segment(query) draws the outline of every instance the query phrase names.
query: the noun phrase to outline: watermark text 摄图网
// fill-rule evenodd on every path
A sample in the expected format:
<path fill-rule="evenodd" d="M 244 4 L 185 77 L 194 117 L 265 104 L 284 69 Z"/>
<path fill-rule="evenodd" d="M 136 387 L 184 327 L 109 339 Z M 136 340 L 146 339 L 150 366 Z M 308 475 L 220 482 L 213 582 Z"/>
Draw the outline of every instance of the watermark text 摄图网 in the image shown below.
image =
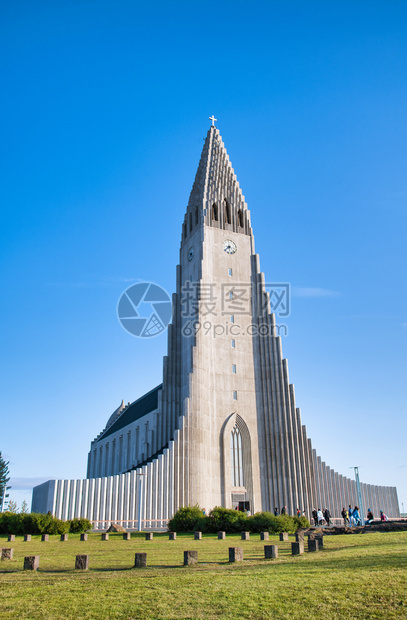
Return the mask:
<path fill-rule="evenodd" d="M 258 286 L 250 282 L 236 282 L 226 281 L 219 283 L 186 281 L 181 288 L 181 314 L 182 318 L 207 317 L 221 317 L 232 314 L 236 316 L 249 316 L 253 314 L 263 315 L 269 312 L 274 313 L 279 317 L 286 317 L 290 315 L 291 308 L 289 283 L 265 283 L 264 288 L 259 290 Z"/>

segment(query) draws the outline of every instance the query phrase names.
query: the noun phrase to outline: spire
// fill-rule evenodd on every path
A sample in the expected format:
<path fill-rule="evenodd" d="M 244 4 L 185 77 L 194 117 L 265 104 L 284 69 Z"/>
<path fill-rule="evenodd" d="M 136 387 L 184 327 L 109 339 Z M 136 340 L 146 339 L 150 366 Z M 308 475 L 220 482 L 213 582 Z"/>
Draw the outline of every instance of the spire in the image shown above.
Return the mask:
<path fill-rule="evenodd" d="M 217 120 L 213 115 L 210 119 L 213 125 L 208 130 L 194 182 L 189 199 L 187 212 L 202 211 L 206 225 L 229 229 L 247 234 L 251 233 L 248 209 L 243 195 L 220 133 L 213 123 Z"/>
<path fill-rule="evenodd" d="M 126 407 L 123 398 L 122 401 L 118 408 L 113 412 L 108 421 L 104 430 L 111 426 L 114 422 L 121 414 Z"/>

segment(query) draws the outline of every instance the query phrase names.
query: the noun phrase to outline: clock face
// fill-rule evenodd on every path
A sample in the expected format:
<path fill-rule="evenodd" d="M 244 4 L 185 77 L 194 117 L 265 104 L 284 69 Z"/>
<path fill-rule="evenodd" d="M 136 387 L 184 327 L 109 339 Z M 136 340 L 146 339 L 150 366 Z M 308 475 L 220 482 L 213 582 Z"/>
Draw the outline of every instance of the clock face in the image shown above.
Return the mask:
<path fill-rule="evenodd" d="M 191 261 L 193 259 L 194 253 L 194 247 L 193 249 L 192 245 L 188 251 L 188 261 Z"/>
<path fill-rule="evenodd" d="M 233 254 L 237 251 L 237 247 L 235 243 L 231 240 L 225 240 L 223 243 L 223 248 L 225 252 L 229 254 Z"/>

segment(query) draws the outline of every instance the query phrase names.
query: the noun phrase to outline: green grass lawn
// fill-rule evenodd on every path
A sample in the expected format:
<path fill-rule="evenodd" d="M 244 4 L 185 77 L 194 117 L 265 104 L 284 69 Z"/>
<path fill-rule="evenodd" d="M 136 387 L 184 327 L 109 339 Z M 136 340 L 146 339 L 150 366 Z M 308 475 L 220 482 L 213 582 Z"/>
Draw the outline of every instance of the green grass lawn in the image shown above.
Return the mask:
<path fill-rule="evenodd" d="M 9 544 L 5 536 L 0 536 L 0 546 L 14 548 L 14 559 L 0 563 L 0 619 L 79 619 L 200 619 L 279 618 L 300 619 L 407 618 L 407 532 L 401 533 L 378 533 L 358 535 L 326 536 L 324 551 L 291 557 L 291 542 L 279 542 L 277 536 L 270 535 L 269 543 L 261 541 L 259 535 L 251 535 L 251 541 L 241 541 L 238 535 L 229 535 L 224 542 L 213 535 L 204 535 L 202 541 L 194 541 L 192 535 L 178 535 L 176 541 L 168 541 L 168 534 L 154 534 L 154 541 L 144 541 L 144 535 L 134 534 L 131 541 L 124 541 L 120 534 L 111 534 L 108 541 L 100 541 L 100 534 L 90 534 L 87 542 L 81 542 L 78 535 L 70 534 L 68 542 L 59 542 L 59 536 L 50 536 L 49 542 L 41 542 L 40 536 L 33 536 L 31 542 L 23 542 L 22 536 Z M 40 555 L 40 567 L 38 572 L 22 570 L 25 555 Z M 228 564 L 228 550 L 230 546 L 244 547 L 244 562 Z M 183 567 L 183 550 L 199 550 L 199 563 L 192 567 Z M 74 571 L 75 555 L 88 553 L 90 557 L 89 571 Z M 264 544 L 278 544 L 280 557 L 276 560 L 264 560 Z M 147 569 L 133 569 L 135 552 L 147 552 Z"/>

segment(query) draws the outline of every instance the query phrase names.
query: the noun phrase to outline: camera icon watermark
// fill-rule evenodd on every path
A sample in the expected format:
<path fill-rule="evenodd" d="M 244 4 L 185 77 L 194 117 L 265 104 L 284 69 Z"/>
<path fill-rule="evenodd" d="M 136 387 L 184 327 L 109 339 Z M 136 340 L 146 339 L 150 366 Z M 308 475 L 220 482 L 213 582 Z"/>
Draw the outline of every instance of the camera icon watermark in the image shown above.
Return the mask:
<path fill-rule="evenodd" d="M 139 338 L 151 338 L 159 335 L 166 330 L 172 316 L 172 304 L 170 295 L 163 287 L 151 282 L 141 282 L 132 285 L 123 292 L 118 301 L 117 308 L 117 315 L 119 322 L 124 329 L 133 336 Z"/>

